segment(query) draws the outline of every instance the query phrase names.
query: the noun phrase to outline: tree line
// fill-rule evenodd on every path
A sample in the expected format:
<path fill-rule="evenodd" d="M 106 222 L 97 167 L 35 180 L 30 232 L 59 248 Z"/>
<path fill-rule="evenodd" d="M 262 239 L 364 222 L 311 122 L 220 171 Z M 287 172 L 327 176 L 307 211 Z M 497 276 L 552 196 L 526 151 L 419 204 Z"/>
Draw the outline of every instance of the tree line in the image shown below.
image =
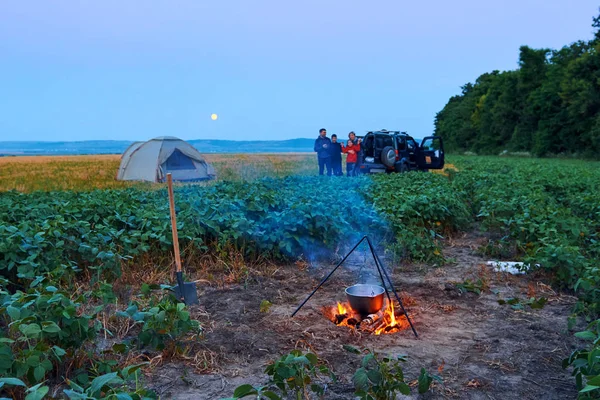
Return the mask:
<path fill-rule="evenodd" d="M 435 134 L 443 138 L 446 149 L 450 151 L 471 151 L 480 154 L 497 154 L 504 151 L 515 152 L 528 152 L 538 156 L 561 154 L 600 158 L 600 16 L 593 18 L 592 26 L 597 29 L 591 41 L 578 41 L 559 50 L 545 49 L 534 49 L 527 46 L 520 47 L 518 70 L 500 72 L 496 71 L 479 76 L 475 82 L 462 86 L 462 93 L 451 98 L 435 119 Z"/>

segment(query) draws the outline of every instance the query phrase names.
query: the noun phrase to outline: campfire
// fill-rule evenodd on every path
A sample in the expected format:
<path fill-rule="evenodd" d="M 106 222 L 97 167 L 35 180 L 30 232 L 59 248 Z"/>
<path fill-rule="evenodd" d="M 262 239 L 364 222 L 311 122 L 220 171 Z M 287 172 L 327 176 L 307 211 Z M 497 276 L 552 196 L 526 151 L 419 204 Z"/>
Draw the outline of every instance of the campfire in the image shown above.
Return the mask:
<path fill-rule="evenodd" d="M 377 335 L 394 333 L 405 329 L 410 326 L 406 317 L 401 310 L 386 298 L 384 298 L 383 306 L 378 312 L 364 316 L 354 311 L 348 302 L 338 302 L 337 306 L 329 307 L 324 307 L 323 311 L 326 317 L 338 326 L 345 326 L 359 331 L 365 333 Z"/>
<path fill-rule="evenodd" d="M 339 303 L 334 307 L 323 307 L 323 312 L 325 316 L 337 325 L 342 325 L 368 333 L 378 335 L 397 332 L 409 327 L 417 338 L 418 334 L 404 307 L 402 299 L 398 295 L 386 270 L 383 266 L 368 236 L 364 236 L 293 312 L 293 318 L 298 312 L 356 249 L 363 241 L 367 242 L 381 281 L 381 286 L 368 283 L 360 283 L 346 288 L 345 292 L 349 303 Z M 395 295 L 399 308 L 391 299 L 388 289 Z M 402 310 L 399 314 L 398 310 Z"/>

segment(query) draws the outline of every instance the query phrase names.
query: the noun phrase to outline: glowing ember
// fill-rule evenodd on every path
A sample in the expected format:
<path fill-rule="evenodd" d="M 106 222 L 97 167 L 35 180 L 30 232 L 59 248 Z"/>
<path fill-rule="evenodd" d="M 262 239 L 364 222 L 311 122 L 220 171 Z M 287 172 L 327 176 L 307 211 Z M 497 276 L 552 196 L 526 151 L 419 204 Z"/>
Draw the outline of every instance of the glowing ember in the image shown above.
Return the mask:
<path fill-rule="evenodd" d="M 377 335 L 393 333 L 406 329 L 410 326 L 403 312 L 394 307 L 394 302 L 390 303 L 385 298 L 383 307 L 379 312 L 365 316 L 362 316 L 354 311 L 348 303 L 342 303 L 338 302 L 336 306 L 332 307 L 324 307 L 323 311 L 326 317 L 339 326 L 346 326 L 352 329 L 356 329 L 362 332 Z"/>

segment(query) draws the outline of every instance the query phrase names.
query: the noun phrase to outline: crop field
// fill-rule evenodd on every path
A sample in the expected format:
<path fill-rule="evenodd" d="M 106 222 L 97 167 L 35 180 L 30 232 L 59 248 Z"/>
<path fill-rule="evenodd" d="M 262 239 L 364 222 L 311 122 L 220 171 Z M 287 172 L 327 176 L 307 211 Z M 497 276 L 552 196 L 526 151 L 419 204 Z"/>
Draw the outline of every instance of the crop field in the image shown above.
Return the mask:
<path fill-rule="evenodd" d="M 284 399 L 389 399 L 404 393 L 428 398 L 555 399 L 600 397 L 600 319 L 600 163 L 574 160 L 454 156 L 443 173 L 412 173 L 339 178 L 317 176 L 314 154 L 208 155 L 221 179 L 213 183 L 175 187 L 179 238 L 186 281 L 195 283 L 200 304 L 187 306 L 173 297 L 169 288 L 175 284 L 172 240 L 167 193 L 163 185 L 114 182 L 119 156 L 43 157 L 0 157 L 0 398 L 134 399 L 149 398 L 198 399 L 253 398 Z M 406 324 L 406 314 L 392 312 L 381 320 L 398 329 L 376 334 L 366 326 L 336 324 L 342 315 L 346 286 L 379 279 L 367 248 L 360 247 L 294 317 L 290 315 L 352 247 L 366 234 L 373 242 L 418 333 L 418 338 Z M 522 273 L 498 272 L 488 261 L 520 261 Z"/>

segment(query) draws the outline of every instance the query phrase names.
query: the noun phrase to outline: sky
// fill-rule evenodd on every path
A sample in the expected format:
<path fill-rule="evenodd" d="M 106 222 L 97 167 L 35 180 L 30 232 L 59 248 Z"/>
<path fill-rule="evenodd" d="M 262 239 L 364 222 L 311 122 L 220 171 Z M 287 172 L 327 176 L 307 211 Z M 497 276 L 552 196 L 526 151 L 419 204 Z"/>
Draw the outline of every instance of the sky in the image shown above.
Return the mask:
<path fill-rule="evenodd" d="M 578 40 L 589 40 L 593 35 L 592 18 L 598 14 L 598 2 L 590 0 L 501 0 L 357 1 L 207 0 L 51 1 L 1 0 L 0 5 L 0 141 L 141 140 L 168 135 L 189 139 L 274 140 L 317 136 L 319 127 L 345 137 L 350 130 L 361 132 L 376 129 L 405 130 L 417 138 L 433 134 L 435 116 L 463 84 L 474 81 L 481 73 L 517 68 L 519 46 L 558 48 Z M 215 122 L 211 119 L 213 112 L 219 116 Z"/>

